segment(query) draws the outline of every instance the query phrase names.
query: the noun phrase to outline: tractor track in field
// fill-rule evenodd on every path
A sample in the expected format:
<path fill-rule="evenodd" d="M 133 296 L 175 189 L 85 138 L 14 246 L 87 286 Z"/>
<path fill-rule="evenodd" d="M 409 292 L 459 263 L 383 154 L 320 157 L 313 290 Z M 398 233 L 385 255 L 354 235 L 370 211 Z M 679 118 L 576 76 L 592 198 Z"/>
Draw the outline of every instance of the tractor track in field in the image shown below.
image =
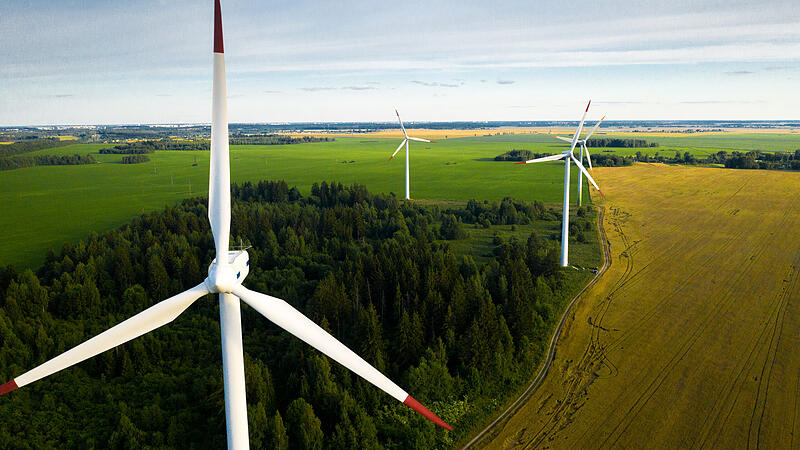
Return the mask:
<path fill-rule="evenodd" d="M 571 417 L 584 403 L 578 401 L 578 397 L 585 394 L 587 388 L 598 376 L 596 370 L 606 366 L 614 377 L 619 371 L 607 357 L 608 352 L 617 348 L 636 331 L 642 328 L 657 311 L 659 307 L 669 300 L 686 283 L 681 283 L 674 291 L 657 302 L 632 328 L 627 330 L 610 343 L 604 345 L 601 341 L 601 332 L 609 330 L 603 326 L 603 321 L 615 295 L 624 290 L 658 258 L 667 254 L 679 245 L 679 241 L 662 250 L 659 255 L 635 271 L 635 257 L 637 246 L 647 238 L 631 242 L 621 226 L 629 214 L 613 207 L 609 221 L 622 242 L 623 251 L 619 255 L 627 261 L 625 269 L 608 294 L 599 304 L 599 310 L 590 324 L 593 328 L 588 346 L 570 377 L 564 384 L 567 388 L 562 398 L 556 401 L 556 406 L 547 414 L 551 417 L 532 437 L 526 440 L 522 439 L 525 430 L 517 435 L 516 443 L 506 443 L 516 447 L 528 448 L 541 446 L 551 433 L 560 431 L 571 422 Z M 717 206 L 718 211 L 745 187 L 749 179 L 734 193 Z M 728 248 L 734 244 L 743 232 L 729 238 L 723 247 Z M 684 280 L 688 280 L 698 274 L 705 265 L 701 265 Z M 677 224 L 672 228 L 675 232 L 681 225 Z M 709 217 L 704 222 L 709 222 L 714 219 Z M 706 230 L 701 225 L 700 230 Z"/>
<path fill-rule="evenodd" d="M 735 306 L 736 296 L 732 288 L 729 288 L 718 302 L 709 311 L 704 320 L 700 321 L 698 326 L 693 329 L 689 338 L 684 341 L 679 350 L 675 353 L 667 364 L 663 366 L 656 377 L 634 403 L 599 447 L 609 446 L 613 447 L 631 424 L 636 416 L 659 389 L 666 379 L 670 372 L 689 352 L 708 327 L 713 323 L 712 318 L 721 316 L 724 312 Z M 726 283 L 727 286 L 734 286 L 738 282 L 743 279 L 755 262 L 771 245 L 769 240 L 761 240 L 765 243 L 760 245 L 747 261 L 742 269 L 738 273 L 735 281 Z M 726 249 L 732 244 L 737 241 L 744 232 L 743 230 L 727 240 L 725 245 Z M 781 223 L 778 228 L 784 227 L 790 216 L 789 209 L 786 209 Z M 756 402 L 751 420 L 750 430 L 751 434 L 759 402 Z M 775 335 L 774 328 L 768 349 L 777 351 L 777 346 L 772 345 Z M 759 385 L 763 381 L 764 371 L 759 379 Z M 764 400 L 763 404 L 761 417 L 766 406 Z M 765 368 L 770 359 L 769 356 L 764 363 Z M 725 250 L 721 250 L 716 254 L 725 254 Z M 620 429 L 620 425 L 627 421 L 626 425 Z M 609 441 L 616 433 L 616 438 L 609 442 Z M 774 327 L 777 328 L 777 317 Z M 756 439 L 755 447 L 759 446 Z M 750 447 L 750 439 L 747 446 Z M 707 266 L 704 264 L 699 267 Z"/>
<path fill-rule="evenodd" d="M 605 211 L 605 207 L 599 207 L 598 212 L 598 229 L 603 257 L 603 264 L 595 276 L 570 302 L 565 309 L 551 339 L 547 354 L 539 370 L 531 383 L 521 395 L 502 413 L 463 447 L 464 450 L 472 448 L 494 434 L 501 424 L 505 424 L 526 402 L 541 384 L 548 372 L 554 359 L 557 345 L 567 319 L 571 315 L 573 306 L 582 295 L 597 282 L 606 271 L 611 263 L 610 243 L 607 239 L 603 223 Z"/>

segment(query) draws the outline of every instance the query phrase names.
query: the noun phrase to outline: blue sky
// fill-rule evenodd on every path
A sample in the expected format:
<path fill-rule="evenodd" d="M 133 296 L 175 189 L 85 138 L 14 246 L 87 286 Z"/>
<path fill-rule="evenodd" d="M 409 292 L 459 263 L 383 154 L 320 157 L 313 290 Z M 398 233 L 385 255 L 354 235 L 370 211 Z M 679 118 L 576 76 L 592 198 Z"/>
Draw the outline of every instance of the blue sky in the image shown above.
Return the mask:
<path fill-rule="evenodd" d="M 345 1 L 335 2 L 222 0 L 231 122 L 340 121 L 392 121 L 395 105 L 406 120 L 577 120 L 587 99 L 593 99 L 592 113 L 614 119 L 797 119 L 800 90 L 800 1 L 683 1 L 598 2 L 528 1 L 481 2 L 463 1 Z M 0 22 L 0 125 L 209 122 L 210 118 L 212 1 L 4 1 Z"/>

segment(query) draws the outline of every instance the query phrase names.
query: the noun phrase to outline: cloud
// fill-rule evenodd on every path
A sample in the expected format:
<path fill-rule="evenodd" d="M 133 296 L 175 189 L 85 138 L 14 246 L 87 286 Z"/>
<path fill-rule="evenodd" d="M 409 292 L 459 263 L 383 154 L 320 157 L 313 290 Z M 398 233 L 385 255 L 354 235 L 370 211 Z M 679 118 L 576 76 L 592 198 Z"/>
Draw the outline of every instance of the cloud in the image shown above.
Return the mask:
<path fill-rule="evenodd" d="M 738 71 L 728 71 L 724 73 L 727 75 L 735 76 L 748 75 L 752 74 L 755 72 L 744 70 L 740 70 Z"/>
<path fill-rule="evenodd" d="M 754 101 L 742 100 L 702 100 L 698 101 L 683 101 L 678 104 L 750 104 L 765 103 L 765 101 L 761 100 Z"/>
<path fill-rule="evenodd" d="M 352 90 L 357 91 L 368 90 L 372 90 L 377 89 L 377 88 L 373 86 L 360 85 L 358 86 L 344 86 L 339 89 L 346 90 Z"/>
<path fill-rule="evenodd" d="M 323 91 L 333 90 L 337 88 L 331 87 L 301 87 L 300 89 L 304 91 L 312 92 Z"/>
<path fill-rule="evenodd" d="M 595 104 L 642 104 L 646 102 L 638 101 L 594 101 Z"/>
<path fill-rule="evenodd" d="M 455 84 L 435 82 L 426 82 L 417 80 L 413 80 L 410 82 L 417 84 L 430 87 L 439 87 L 456 88 L 461 86 L 465 83 L 462 82 Z"/>
<path fill-rule="evenodd" d="M 334 86 L 322 86 L 302 87 L 299 89 L 309 92 L 327 91 L 340 90 L 361 91 L 378 89 L 376 87 L 367 85 L 352 85 L 348 86 L 342 86 L 338 87 Z"/>
<path fill-rule="evenodd" d="M 281 91 L 273 90 L 266 90 L 262 92 L 266 94 L 277 94 L 281 93 Z"/>
<path fill-rule="evenodd" d="M 45 97 L 54 98 L 67 98 L 74 97 L 74 95 L 72 94 L 53 94 L 49 95 L 45 95 Z"/>
<path fill-rule="evenodd" d="M 497 84 L 504 85 L 508 85 L 513 84 L 516 82 L 513 80 L 499 80 L 498 79 Z"/>
<path fill-rule="evenodd" d="M 156 94 L 157 97 L 173 97 L 173 95 L 171 94 Z"/>

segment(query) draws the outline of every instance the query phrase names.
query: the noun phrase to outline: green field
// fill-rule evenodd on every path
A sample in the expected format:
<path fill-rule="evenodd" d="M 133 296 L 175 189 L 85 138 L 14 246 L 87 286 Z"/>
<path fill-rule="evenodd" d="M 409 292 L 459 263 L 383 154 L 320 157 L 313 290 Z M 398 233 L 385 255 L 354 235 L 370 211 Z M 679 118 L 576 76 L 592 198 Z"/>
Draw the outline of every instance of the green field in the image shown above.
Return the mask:
<path fill-rule="evenodd" d="M 135 215 L 161 208 L 187 197 L 207 195 L 208 173 L 208 152 L 158 152 L 149 155 L 151 162 L 133 165 L 119 165 L 120 155 L 94 155 L 101 164 L 76 166 L 43 166 L 0 172 L 0 227 L 6 235 L 0 245 L 0 265 L 14 264 L 20 267 L 32 267 L 39 264 L 48 248 L 59 250 L 63 242 L 75 242 L 93 231 L 101 232 L 125 224 Z M 521 166 L 506 162 L 490 161 L 493 157 L 510 149 L 512 144 L 447 140 L 436 144 L 416 145 L 411 148 L 412 198 L 468 200 L 472 198 L 494 200 L 509 196 L 519 199 L 560 203 L 563 191 L 563 164 L 549 163 L 536 166 Z M 231 147 L 231 173 L 233 182 L 280 179 L 308 194 L 313 182 L 330 181 L 365 184 L 372 192 L 393 192 L 402 197 L 404 193 L 404 161 L 401 152 L 390 163 L 387 159 L 398 143 L 395 139 L 338 138 L 335 142 L 286 145 Z M 78 144 L 56 149 L 38 151 L 42 154 L 66 154 L 95 152 L 106 144 Z M 199 165 L 192 166 L 196 156 Z M 553 151 L 558 151 L 558 144 L 554 144 Z M 573 191 L 577 181 L 573 176 Z"/>
<path fill-rule="evenodd" d="M 93 154 L 100 164 L 79 166 L 44 166 L 0 172 L 0 228 L 5 232 L 0 247 L 0 265 L 14 264 L 20 267 L 35 267 L 41 262 L 48 247 L 58 251 L 64 242 L 76 242 L 92 231 L 102 232 L 122 225 L 136 215 L 158 209 L 187 197 L 207 195 L 208 152 L 158 152 L 149 155 L 151 162 L 134 165 L 119 164 L 122 155 L 98 155 L 97 150 L 110 144 L 78 144 L 71 146 L 39 151 L 31 154 Z M 492 161 L 493 157 L 512 149 L 527 149 L 537 153 L 558 153 L 566 145 L 540 133 L 482 136 L 442 140 L 434 144 L 413 143 L 411 164 L 412 198 L 435 200 L 499 200 L 507 196 L 529 201 L 534 200 L 557 204 L 562 200 L 563 164 L 558 162 L 524 166 Z M 371 192 L 394 192 L 401 198 L 404 194 L 404 159 L 401 151 L 390 163 L 387 159 L 400 140 L 365 136 L 338 138 L 332 142 L 287 145 L 231 146 L 232 182 L 280 179 L 308 194 L 313 182 L 330 181 L 365 184 Z M 678 135 L 640 133 L 632 137 L 658 142 L 661 147 L 642 149 L 614 149 L 614 153 L 628 155 L 640 151 L 671 156 L 676 150 L 701 156 L 721 150 L 792 151 L 800 146 L 800 135 L 756 133 Z M 571 198 L 575 199 L 577 178 L 573 166 Z M 597 134 L 608 138 L 616 134 Z M 584 186 L 584 199 L 589 191 Z M 198 165 L 192 166 L 196 156 Z"/>

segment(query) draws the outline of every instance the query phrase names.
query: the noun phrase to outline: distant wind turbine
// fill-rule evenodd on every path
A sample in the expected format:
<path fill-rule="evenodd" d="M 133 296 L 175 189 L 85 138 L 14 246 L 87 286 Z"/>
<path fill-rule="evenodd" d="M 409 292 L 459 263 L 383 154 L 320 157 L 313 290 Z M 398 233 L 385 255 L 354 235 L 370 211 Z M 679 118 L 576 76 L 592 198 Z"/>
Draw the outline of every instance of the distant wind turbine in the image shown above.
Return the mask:
<path fill-rule="evenodd" d="M 585 152 L 589 167 L 589 170 L 593 172 L 592 164 L 590 154 L 587 146 L 587 142 L 592 135 L 599 127 L 605 117 L 604 115 L 595 125 L 584 139 L 578 139 L 577 144 L 581 146 L 580 155 L 580 162 L 583 163 L 583 156 Z M 578 191 L 578 197 L 577 202 L 578 206 L 582 206 L 582 183 L 583 181 L 582 172 L 579 172 Z M 572 142 L 571 139 L 551 134 L 552 137 L 568 142 Z"/>
<path fill-rule="evenodd" d="M 395 151 L 390 157 L 389 160 L 391 160 L 401 148 L 405 145 L 406 168 L 405 173 L 406 200 L 410 200 L 410 174 L 409 155 L 409 140 L 431 143 L 435 141 L 412 137 L 408 136 L 405 129 L 402 121 L 396 109 L 395 109 L 402 131 L 404 135 L 404 139 Z"/>
<path fill-rule="evenodd" d="M 223 370 L 228 449 L 247 449 L 249 445 L 240 306 L 240 299 L 274 323 L 307 343 L 438 425 L 452 431 L 452 428 L 422 405 L 392 381 L 316 324 L 283 300 L 250 290 L 241 284 L 249 272 L 249 256 L 245 250 L 229 250 L 231 213 L 230 168 L 224 56 L 221 14 L 219 0 L 215 0 L 214 29 L 213 86 L 208 215 L 215 244 L 216 256 L 209 267 L 207 278 L 196 286 L 154 305 L 104 332 L 0 386 L 0 395 L 34 382 L 165 325 L 173 320 L 202 296 L 213 293 L 219 293 Z"/>
<path fill-rule="evenodd" d="M 582 129 L 591 101 L 589 101 L 583 116 L 572 140 L 570 150 L 558 154 L 515 163 L 516 164 L 527 164 L 548 161 L 565 160 L 564 191 L 562 229 L 561 244 L 561 267 L 568 267 L 568 241 L 569 217 L 570 162 L 574 162 L 579 169 L 581 173 L 585 174 L 587 178 L 603 197 L 605 197 L 594 180 L 579 160 L 575 158 L 573 151 L 575 147 Z"/>

